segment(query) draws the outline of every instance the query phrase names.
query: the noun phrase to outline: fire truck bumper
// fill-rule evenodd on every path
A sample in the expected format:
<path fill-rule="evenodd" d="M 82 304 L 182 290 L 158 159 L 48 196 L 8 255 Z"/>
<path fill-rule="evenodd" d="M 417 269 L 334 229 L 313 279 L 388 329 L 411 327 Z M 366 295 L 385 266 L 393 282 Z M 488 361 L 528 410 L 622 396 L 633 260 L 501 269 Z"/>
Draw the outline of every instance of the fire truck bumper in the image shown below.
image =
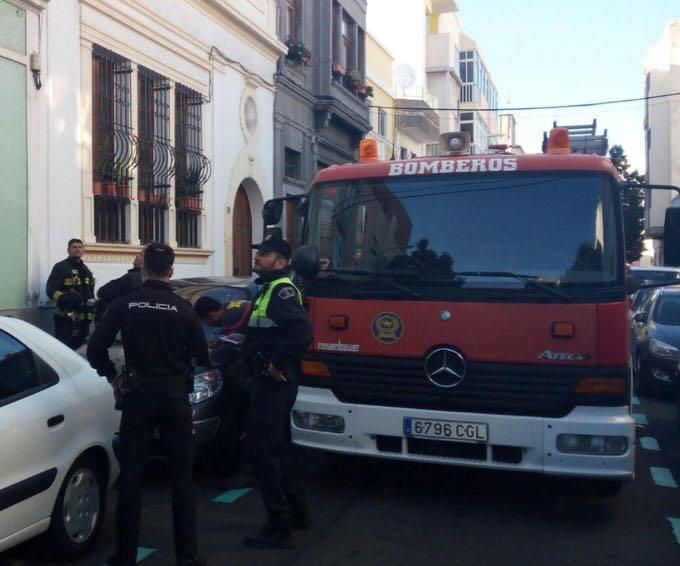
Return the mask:
<path fill-rule="evenodd" d="M 526 471 L 557 475 L 618 480 L 632 480 L 634 476 L 635 442 L 635 422 L 627 407 L 598 407 L 576 406 L 567 416 L 556 418 L 438 411 L 340 403 L 330 390 L 305 387 L 300 387 L 292 418 L 293 441 L 299 445 L 340 453 L 465 466 Z"/>

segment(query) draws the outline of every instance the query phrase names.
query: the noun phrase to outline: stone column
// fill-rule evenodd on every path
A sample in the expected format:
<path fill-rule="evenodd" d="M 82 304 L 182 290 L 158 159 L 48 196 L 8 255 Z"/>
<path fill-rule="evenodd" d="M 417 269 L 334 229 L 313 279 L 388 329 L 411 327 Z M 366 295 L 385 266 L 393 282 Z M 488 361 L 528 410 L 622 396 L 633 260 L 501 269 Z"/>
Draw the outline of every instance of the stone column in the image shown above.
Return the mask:
<path fill-rule="evenodd" d="M 139 204 L 137 199 L 138 193 L 139 172 L 140 170 L 139 161 L 141 150 L 138 144 L 135 150 L 137 158 L 136 168 L 131 171 L 133 177 L 130 184 L 130 202 L 127 208 L 128 220 L 127 224 L 129 232 L 127 236 L 128 242 L 133 245 L 140 245 L 139 228 Z M 136 135 L 136 139 L 139 140 L 138 131 L 139 124 L 138 123 L 138 65 L 131 62 L 131 71 L 130 76 L 131 122 L 130 122 L 132 133 Z"/>
<path fill-rule="evenodd" d="M 93 45 L 91 41 L 81 39 L 81 116 L 82 126 L 81 167 L 82 223 L 82 236 L 85 243 L 96 243 L 94 228 L 93 164 L 93 131 L 94 127 L 92 113 L 93 92 L 92 69 L 92 57 Z"/>
<path fill-rule="evenodd" d="M 166 229 L 166 242 L 175 249 L 177 247 L 176 230 L 175 185 L 176 187 L 176 179 L 174 175 L 170 178 L 170 185 L 167 196 L 168 202 Z M 168 142 L 171 147 L 175 147 L 175 124 L 176 120 L 175 113 L 175 83 L 172 81 L 168 81 L 169 85 L 169 140 Z"/>

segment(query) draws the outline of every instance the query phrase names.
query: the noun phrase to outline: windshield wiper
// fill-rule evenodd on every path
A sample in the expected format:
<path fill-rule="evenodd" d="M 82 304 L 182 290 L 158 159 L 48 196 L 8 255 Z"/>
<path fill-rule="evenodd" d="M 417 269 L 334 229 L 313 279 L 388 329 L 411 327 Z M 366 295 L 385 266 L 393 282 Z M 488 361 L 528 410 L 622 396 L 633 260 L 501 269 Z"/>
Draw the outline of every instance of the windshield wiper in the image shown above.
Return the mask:
<path fill-rule="evenodd" d="M 525 283 L 529 286 L 541 289 L 548 293 L 561 298 L 566 301 L 570 302 L 574 301 L 572 297 L 566 293 L 537 280 L 537 276 L 518 274 L 512 272 L 498 271 L 500 272 L 486 271 L 469 271 L 467 272 L 454 272 L 455 277 L 456 276 L 497 277 L 514 278 Z"/>
<path fill-rule="evenodd" d="M 350 269 L 326 269 L 319 272 L 322 273 L 359 275 L 366 276 L 382 283 L 386 284 L 393 289 L 398 291 L 404 295 L 413 298 L 420 299 L 422 295 L 405 286 L 399 284 L 393 280 L 393 275 L 385 272 L 374 272 L 366 270 Z"/>

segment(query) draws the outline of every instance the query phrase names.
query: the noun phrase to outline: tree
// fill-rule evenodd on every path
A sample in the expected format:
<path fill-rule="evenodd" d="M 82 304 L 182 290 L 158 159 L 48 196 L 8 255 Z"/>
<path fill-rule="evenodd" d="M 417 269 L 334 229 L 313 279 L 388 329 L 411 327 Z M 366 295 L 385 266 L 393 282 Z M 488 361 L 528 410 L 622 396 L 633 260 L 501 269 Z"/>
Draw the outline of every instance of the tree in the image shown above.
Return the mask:
<path fill-rule="evenodd" d="M 640 259 L 644 248 L 644 191 L 640 189 L 625 189 L 622 195 L 622 201 L 624 232 L 625 237 L 626 259 L 629 263 Z M 613 145 L 609 151 L 609 157 L 624 183 L 640 184 L 645 182 L 645 177 L 636 170 L 629 171 L 630 165 L 621 145 Z"/>

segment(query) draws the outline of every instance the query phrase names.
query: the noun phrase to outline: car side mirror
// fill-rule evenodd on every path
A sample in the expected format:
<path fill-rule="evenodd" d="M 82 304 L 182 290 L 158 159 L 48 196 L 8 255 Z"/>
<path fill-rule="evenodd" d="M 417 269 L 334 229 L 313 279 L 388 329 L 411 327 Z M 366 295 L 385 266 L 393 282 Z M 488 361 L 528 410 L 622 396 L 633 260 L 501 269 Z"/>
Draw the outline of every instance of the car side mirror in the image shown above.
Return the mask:
<path fill-rule="evenodd" d="M 646 324 L 648 317 L 647 313 L 641 312 L 637 312 L 639 313 L 634 314 L 633 318 L 634 322 L 641 324 Z"/>
<path fill-rule="evenodd" d="M 306 280 L 311 280 L 315 278 L 320 269 L 318 251 L 315 246 L 306 245 L 297 249 L 292 258 L 291 264 L 296 273 Z"/>

